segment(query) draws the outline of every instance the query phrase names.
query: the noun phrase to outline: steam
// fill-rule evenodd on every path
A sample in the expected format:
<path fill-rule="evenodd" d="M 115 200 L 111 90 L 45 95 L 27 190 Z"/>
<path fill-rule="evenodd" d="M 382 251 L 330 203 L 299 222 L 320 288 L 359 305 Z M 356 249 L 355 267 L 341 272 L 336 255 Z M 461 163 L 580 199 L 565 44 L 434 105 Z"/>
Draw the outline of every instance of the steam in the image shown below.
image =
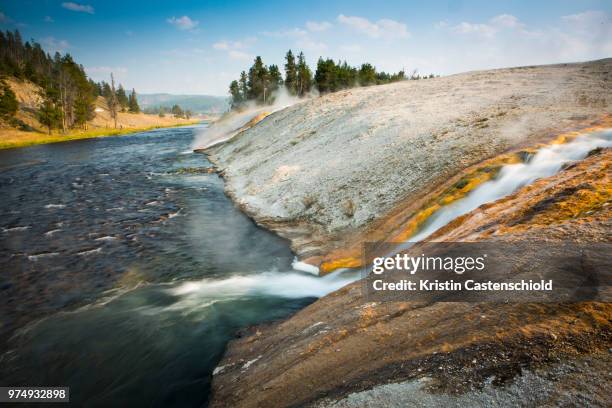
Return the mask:
<path fill-rule="evenodd" d="M 247 297 L 266 296 L 272 296 L 284 298 L 295 299 L 310 297 L 321 297 L 338 289 L 360 278 L 360 270 L 341 270 L 334 273 L 321 277 L 295 272 L 269 272 L 247 275 L 238 275 L 223 279 L 209 279 L 187 282 L 168 290 L 172 295 L 182 297 L 179 301 L 171 306 L 170 309 L 191 311 L 208 307 L 217 302 L 239 299 Z"/>
<path fill-rule="evenodd" d="M 600 147 L 612 147 L 612 129 L 582 136 L 568 143 L 542 148 L 526 163 L 513 164 L 504 166 L 496 178 L 484 183 L 472 191 L 464 198 L 442 208 L 431 216 L 422 230 L 410 238 L 410 242 L 417 242 L 424 239 L 456 218 L 477 208 L 483 204 L 497 200 L 512 193 L 521 187 L 532 183 L 539 178 L 549 177 L 555 174 L 565 165 L 571 162 L 584 159 L 591 150 Z"/>
<path fill-rule="evenodd" d="M 253 119 L 259 115 L 265 113 L 270 114 L 283 109 L 304 100 L 296 97 L 289 94 L 285 87 L 281 87 L 272 94 L 273 104 L 264 106 L 257 105 L 252 101 L 248 102 L 246 108 L 238 112 L 232 111 L 225 114 L 219 121 L 215 122 L 209 127 L 196 134 L 195 139 L 192 145 L 192 149 L 205 149 L 226 142 L 232 138 Z"/>

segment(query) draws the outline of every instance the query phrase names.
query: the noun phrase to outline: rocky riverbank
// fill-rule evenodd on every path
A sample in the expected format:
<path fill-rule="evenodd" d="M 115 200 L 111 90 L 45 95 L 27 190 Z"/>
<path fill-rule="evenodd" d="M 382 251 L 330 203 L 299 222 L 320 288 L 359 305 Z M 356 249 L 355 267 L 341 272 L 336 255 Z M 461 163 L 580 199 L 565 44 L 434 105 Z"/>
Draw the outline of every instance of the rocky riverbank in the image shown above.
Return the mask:
<path fill-rule="evenodd" d="M 612 383 L 606 361 L 610 360 L 609 349 L 612 344 L 612 304 L 596 302 L 568 304 L 535 304 L 368 302 L 363 297 L 361 283 L 356 282 L 319 300 L 284 322 L 251 329 L 231 344 L 213 379 L 213 406 L 251 407 L 264 406 L 417 406 L 461 405 L 462 401 L 472 406 L 561 405 L 606 407 L 612 402 L 606 391 Z M 612 150 L 597 151 L 586 160 L 550 178 L 541 180 L 496 203 L 482 207 L 459 219 L 436 234 L 436 239 L 477 241 L 495 239 L 502 242 L 532 240 L 566 241 L 570 240 L 609 241 L 611 226 L 610 168 Z"/>
<path fill-rule="evenodd" d="M 399 216 L 391 223 L 398 227 L 419 208 L 428 195 L 471 166 L 511 150 L 547 141 L 566 131 L 587 126 L 601 120 L 612 102 L 612 58 L 587 63 L 515 68 L 467 73 L 446 77 L 349 90 L 302 102 L 272 114 L 226 143 L 208 150 L 211 157 L 226 179 L 226 189 L 240 207 L 260 224 L 290 239 L 294 250 L 301 259 L 319 267 L 324 255 L 349 247 L 378 229 L 382 220 L 391 216 Z"/>
<path fill-rule="evenodd" d="M 564 142 L 576 135 L 573 130 L 612 126 L 610 119 L 612 96 L 612 59 L 585 63 L 502 69 L 346 91 L 300 103 L 275 113 L 208 153 L 227 181 L 226 192 L 258 223 L 290 239 L 298 256 L 327 272 L 339 267 L 360 265 L 360 243 L 370 240 L 406 240 L 434 210 L 463 196 L 495 175 L 501 165 L 520 161 L 541 143 Z M 612 385 L 607 363 L 612 342 L 612 307 L 610 303 L 533 304 L 365 302 L 359 281 L 324 297 L 287 320 L 246 330 L 231 344 L 214 374 L 212 406 L 448 406 L 576 405 L 609 406 L 612 401 L 604 391 Z M 535 182 L 498 201 L 477 208 L 437 231 L 433 237 L 442 241 L 567 241 L 610 242 L 610 176 L 611 150 L 599 149 L 553 176 Z"/>

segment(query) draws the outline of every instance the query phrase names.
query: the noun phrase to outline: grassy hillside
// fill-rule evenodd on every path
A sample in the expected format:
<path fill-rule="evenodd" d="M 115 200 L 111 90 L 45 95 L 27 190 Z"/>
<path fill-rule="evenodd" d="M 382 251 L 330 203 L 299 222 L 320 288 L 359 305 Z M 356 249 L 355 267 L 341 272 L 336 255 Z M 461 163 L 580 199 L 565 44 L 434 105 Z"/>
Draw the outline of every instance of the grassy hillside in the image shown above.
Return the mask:
<path fill-rule="evenodd" d="M 176 95 L 163 93 L 157 94 L 139 94 L 139 101 L 141 108 L 153 108 L 161 106 L 169 108 L 176 104 L 185 110 L 189 110 L 195 113 L 221 113 L 226 111 L 229 107 L 229 98 L 225 97 L 206 95 Z"/>
<path fill-rule="evenodd" d="M 19 105 L 19 109 L 14 120 L 10 123 L 0 121 L 0 148 L 18 147 L 36 144 L 49 143 L 71 140 L 130 133 L 154 128 L 176 126 L 197 123 L 199 120 L 190 120 L 179 118 L 175 118 L 168 114 L 163 118 L 156 115 L 149 115 L 142 113 L 119 112 L 116 129 L 104 97 L 98 97 L 95 102 L 95 117 L 87 123 L 85 128 L 68 130 L 65 134 L 55 129 L 50 135 L 45 127 L 40 124 L 37 118 L 37 111 L 41 102 L 40 87 L 26 80 L 17 80 L 9 77 L 6 81 L 15 93 Z"/>

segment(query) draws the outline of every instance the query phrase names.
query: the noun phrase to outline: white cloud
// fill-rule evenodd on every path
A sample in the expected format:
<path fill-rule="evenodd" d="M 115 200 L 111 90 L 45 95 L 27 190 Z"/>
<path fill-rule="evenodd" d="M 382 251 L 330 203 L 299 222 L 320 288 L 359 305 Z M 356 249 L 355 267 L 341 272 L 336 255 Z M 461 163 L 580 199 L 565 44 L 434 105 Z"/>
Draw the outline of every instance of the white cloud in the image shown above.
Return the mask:
<path fill-rule="evenodd" d="M 167 19 L 166 21 L 177 28 L 181 30 L 192 30 L 199 25 L 199 21 L 193 20 L 188 16 L 184 15 L 184 16 L 178 18 L 173 16 L 173 17 Z"/>
<path fill-rule="evenodd" d="M 51 36 L 42 39 L 41 42 L 44 47 L 50 52 L 63 52 L 67 49 L 71 47 L 67 40 L 59 40 Z"/>
<path fill-rule="evenodd" d="M 410 35 L 405 24 L 391 19 L 381 19 L 375 22 L 371 22 L 365 18 L 354 16 L 346 16 L 341 14 L 337 17 L 337 21 L 367 35 L 372 38 L 397 39 L 408 38 Z"/>
<path fill-rule="evenodd" d="M 519 22 L 518 18 L 512 15 L 508 14 L 503 14 L 493 17 L 490 22 L 495 26 L 498 26 L 510 28 L 517 28 L 525 26 Z"/>
<path fill-rule="evenodd" d="M 231 50 L 228 52 L 228 56 L 233 59 L 240 60 L 246 60 L 251 59 L 251 55 L 245 52 L 236 50 Z"/>
<path fill-rule="evenodd" d="M 304 38 L 297 41 L 296 44 L 297 47 L 303 50 L 313 52 L 325 52 L 328 48 L 326 44 L 322 42 L 316 41 L 309 38 Z"/>
<path fill-rule="evenodd" d="M 50 16 L 45 16 L 43 21 L 49 23 L 53 23 L 54 21 L 54 19 Z"/>
<path fill-rule="evenodd" d="M 90 14 L 94 14 L 95 10 L 94 9 L 91 5 L 86 5 L 73 2 L 64 2 L 63 4 L 62 2 L 62 7 L 69 10 L 77 12 L 81 12 Z"/>
<path fill-rule="evenodd" d="M 293 38 L 297 38 L 304 37 L 308 36 L 308 32 L 300 28 L 293 28 L 291 29 L 286 29 L 275 31 L 264 31 L 262 34 L 269 37 L 280 38 L 286 38 L 288 37 Z"/>
<path fill-rule="evenodd" d="M 213 48 L 218 50 L 222 50 L 241 49 L 246 48 L 246 42 L 252 42 L 255 40 L 249 39 L 251 40 L 247 39 L 245 42 L 239 41 L 227 41 L 223 40 L 213 44 Z"/>
<path fill-rule="evenodd" d="M 225 40 L 219 41 L 213 44 L 213 49 L 226 52 L 228 57 L 232 59 L 239 60 L 244 60 L 251 59 L 252 55 L 244 51 L 248 47 L 257 40 L 255 37 L 248 37 L 240 41 L 231 41 Z"/>
<path fill-rule="evenodd" d="M 463 22 L 453 27 L 453 30 L 458 33 L 465 34 L 476 34 L 481 35 L 486 37 L 490 37 L 494 36 L 496 32 L 495 28 L 487 24 L 478 24 Z"/>
<path fill-rule="evenodd" d="M 503 14 L 492 17 L 487 23 L 476 23 L 464 22 L 452 27 L 452 30 L 457 33 L 464 34 L 474 34 L 490 38 L 494 37 L 498 33 L 503 30 L 516 30 L 528 33 L 524 29 L 525 25 L 519 21 L 518 17 L 508 14 Z M 439 28 L 443 28 L 446 26 L 439 26 Z"/>
<path fill-rule="evenodd" d="M 600 57 L 609 57 L 612 53 L 612 14 L 601 11 L 595 11 L 591 10 L 580 13 L 561 17 L 563 24 L 559 37 L 566 38 L 568 42 L 578 49 L 582 49 L 586 53 L 595 53 Z"/>
<path fill-rule="evenodd" d="M 584 35 L 594 37 L 607 37 L 608 39 L 612 39 L 612 16 L 606 12 L 590 10 L 580 13 L 571 15 L 563 16 L 562 20 L 569 28 L 580 32 Z"/>
<path fill-rule="evenodd" d="M 229 43 L 225 41 L 221 41 L 214 44 L 213 43 L 213 48 L 219 50 L 229 50 L 230 48 L 230 47 Z"/>
<path fill-rule="evenodd" d="M 458 72 L 471 69 L 482 69 L 500 67 L 583 61 L 609 57 L 612 53 L 612 14 L 600 11 L 585 11 L 580 13 L 565 16 L 554 19 L 541 26 L 532 26 L 509 14 L 502 14 L 483 21 L 468 22 L 442 27 L 442 33 L 447 35 L 440 44 L 438 53 L 445 53 L 447 60 L 440 65 L 444 68 L 433 68 L 442 72 Z M 486 41 L 474 41 L 474 35 Z"/>
<path fill-rule="evenodd" d="M 507 51 L 499 51 L 499 58 L 505 60 L 513 55 L 501 56 L 513 47 L 522 47 L 514 52 L 515 56 L 520 55 L 531 55 L 535 62 L 546 61 L 575 61 L 609 56 L 612 49 L 612 18 L 610 14 L 602 11 L 590 10 L 575 14 L 560 17 L 561 26 L 551 26 L 544 28 L 529 28 L 516 17 L 509 14 L 503 14 L 493 17 L 484 23 L 477 23 L 463 22 L 450 28 L 454 33 L 477 35 L 488 39 L 492 47 L 497 41 L 501 50 L 504 43 Z"/>
<path fill-rule="evenodd" d="M 11 19 L 2 12 L 0 12 L 0 23 L 7 23 L 11 21 Z"/>
<path fill-rule="evenodd" d="M 356 44 L 351 44 L 349 45 L 344 45 L 339 48 L 344 52 L 351 53 L 357 53 L 362 51 L 362 47 L 360 45 Z"/>
<path fill-rule="evenodd" d="M 610 16 L 606 13 L 602 11 L 595 11 L 591 10 L 571 15 L 563 16 L 561 20 L 568 22 L 583 25 L 583 24 L 610 23 Z"/>
<path fill-rule="evenodd" d="M 268 31 L 261 33 L 268 37 L 277 38 L 281 40 L 293 40 L 293 47 L 314 53 L 323 52 L 327 50 L 328 46 L 324 43 L 313 38 L 310 32 L 298 27 L 289 29 L 285 29 L 274 31 Z M 317 26 L 319 29 L 323 27 Z M 320 25 L 321 23 L 315 23 Z"/>
<path fill-rule="evenodd" d="M 322 32 L 327 30 L 332 27 L 332 24 L 326 21 L 319 22 L 313 21 L 310 21 L 306 22 L 306 27 L 309 31 L 314 32 Z"/>

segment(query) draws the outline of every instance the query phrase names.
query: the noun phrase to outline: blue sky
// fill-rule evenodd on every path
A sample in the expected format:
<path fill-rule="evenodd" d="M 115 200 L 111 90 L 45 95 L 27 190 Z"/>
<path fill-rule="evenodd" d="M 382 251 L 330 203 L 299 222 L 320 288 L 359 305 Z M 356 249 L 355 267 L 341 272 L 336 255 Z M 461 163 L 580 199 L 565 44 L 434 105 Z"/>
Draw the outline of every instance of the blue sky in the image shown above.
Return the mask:
<path fill-rule="evenodd" d="M 255 55 L 261 55 L 266 63 L 282 65 L 286 49 L 303 50 L 313 69 L 319 56 L 345 60 L 355 65 L 368 61 L 381 70 L 447 74 L 476 69 L 585 60 L 612 56 L 612 2 L 608 1 L 375 1 L 163 1 L 27 0 L 11 1 L 1 0 L 0 5 L 0 26 L 4 29 L 19 29 L 25 39 L 35 39 L 49 51 L 69 52 L 85 67 L 88 74 L 96 80 L 108 79 L 111 71 L 125 86 L 143 93 L 159 92 L 226 95 L 228 83 L 250 65 Z"/>

